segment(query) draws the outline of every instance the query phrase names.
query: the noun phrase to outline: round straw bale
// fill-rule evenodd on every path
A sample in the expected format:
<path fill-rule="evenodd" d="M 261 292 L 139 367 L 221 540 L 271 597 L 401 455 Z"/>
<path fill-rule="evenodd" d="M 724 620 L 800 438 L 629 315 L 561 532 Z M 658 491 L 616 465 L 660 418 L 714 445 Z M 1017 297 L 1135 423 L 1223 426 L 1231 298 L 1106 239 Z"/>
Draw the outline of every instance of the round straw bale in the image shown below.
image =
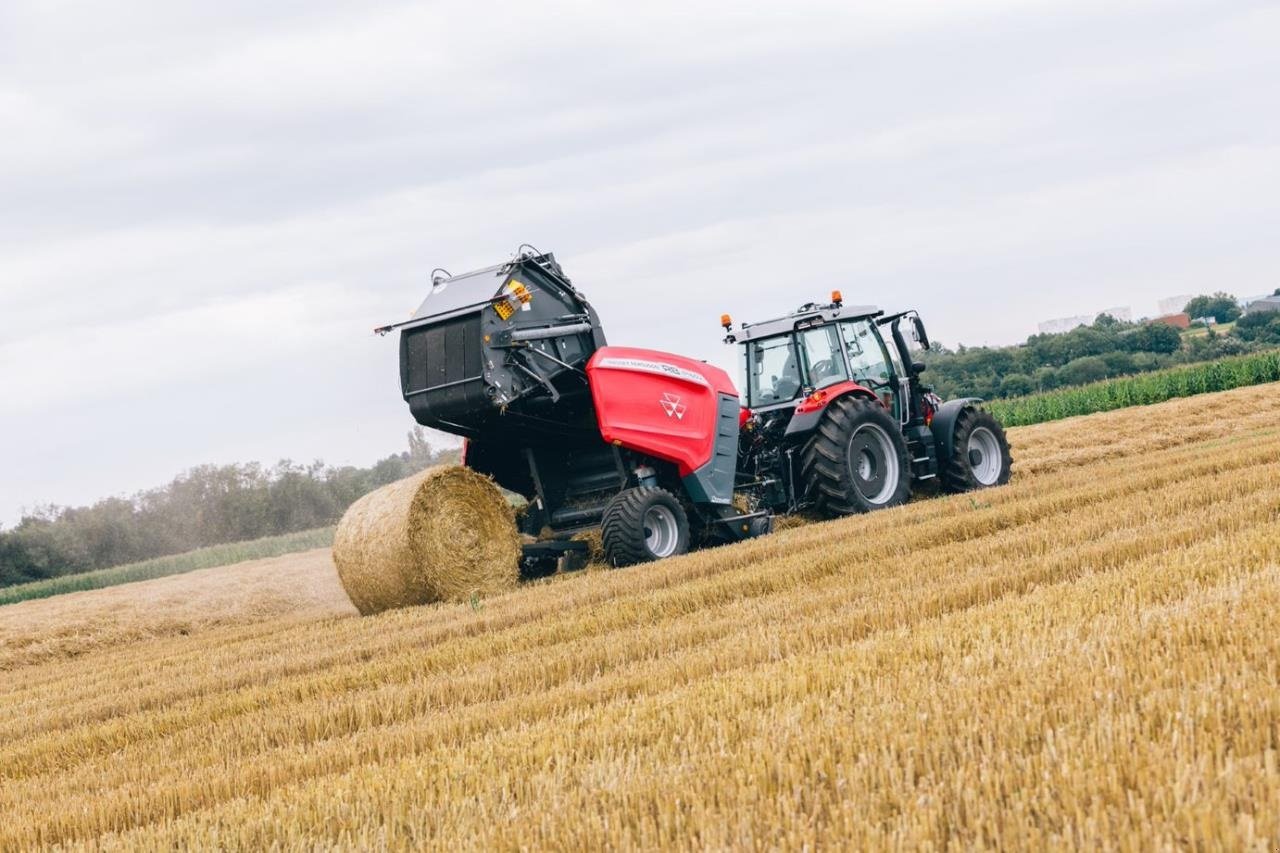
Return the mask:
<path fill-rule="evenodd" d="M 356 501 L 346 512 L 335 531 L 333 557 L 342 584 L 356 609 L 366 615 L 389 609 L 441 601 L 457 601 L 506 589 L 516 585 L 521 548 L 512 508 L 495 485 L 487 478 L 461 466 L 436 467 L 380 488 Z"/>

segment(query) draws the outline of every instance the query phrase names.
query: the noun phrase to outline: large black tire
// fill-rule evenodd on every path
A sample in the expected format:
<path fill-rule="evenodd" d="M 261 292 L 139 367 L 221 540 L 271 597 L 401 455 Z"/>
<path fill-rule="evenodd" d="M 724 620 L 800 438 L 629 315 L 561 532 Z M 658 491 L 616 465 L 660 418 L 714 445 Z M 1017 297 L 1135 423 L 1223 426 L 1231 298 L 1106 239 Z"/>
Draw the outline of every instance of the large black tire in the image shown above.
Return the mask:
<path fill-rule="evenodd" d="M 983 408 L 966 407 L 956 420 L 953 436 L 953 451 L 950 460 L 941 460 L 941 482 L 944 489 L 951 492 L 963 492 L 1007 484 L 1012 472 L 1012 459 L 1005 431 L 997 419 Z"/>
<path fill-rule="evenodd" d="M 690 544 L 690 532 L 687 514 L 676 497 L 666 490 L 652 486 L 624 490 L 613 498 L 604 510 L 601 527 L 602 545 L 608 563 L 616 567 L 623 567 L 657 560 L 688 552 Z"/>
<path fill-rule="evenodd" d="M 898 505 L 906 502 L 910 495 L 910 463 L 906 443 L 899 424 L 879 402 L 860 397 L 847 396 L 834 401 L 824 413 L 802 459 L 802 478 L 810 496 L 819 510 L 832 515 L 850 515 Z"/>

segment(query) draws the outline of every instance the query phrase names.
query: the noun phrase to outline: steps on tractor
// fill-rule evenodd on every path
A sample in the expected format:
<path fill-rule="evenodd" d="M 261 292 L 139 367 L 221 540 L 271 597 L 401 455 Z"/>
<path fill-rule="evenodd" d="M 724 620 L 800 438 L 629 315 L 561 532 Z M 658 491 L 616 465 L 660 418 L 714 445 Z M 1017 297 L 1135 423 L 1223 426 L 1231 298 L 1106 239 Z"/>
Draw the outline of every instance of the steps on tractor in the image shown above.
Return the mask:
<path fill-rule="evenodd" d="M 936 444 L 932 432 L 929 427 L 922 425 L 908 427 L 904 429 L 904 436 L 907 441 L 908 452 L 911 459 L 912 477 L 916 481 L 936 479 L 938 470 L 938 464 Z"/>

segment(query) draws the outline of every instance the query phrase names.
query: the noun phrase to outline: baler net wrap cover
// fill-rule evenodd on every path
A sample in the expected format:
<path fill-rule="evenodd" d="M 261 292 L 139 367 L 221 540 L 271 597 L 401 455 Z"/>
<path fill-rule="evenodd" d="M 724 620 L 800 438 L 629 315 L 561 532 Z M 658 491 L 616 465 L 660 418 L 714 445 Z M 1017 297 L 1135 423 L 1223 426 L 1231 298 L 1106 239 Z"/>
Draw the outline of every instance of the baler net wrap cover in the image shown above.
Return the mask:
<path fill-rule="evenodd" d="M 356 609 L 367 615 L 394 608 L 446 601 L 461 601 L 506 590 L 517 585 L 521 548 L 512 507 L 491 480 L 461 466 L 436 467 L 373 491 L 353 504 L 341 519 L 334 535 L 333 558 L 342 584 Z"/>

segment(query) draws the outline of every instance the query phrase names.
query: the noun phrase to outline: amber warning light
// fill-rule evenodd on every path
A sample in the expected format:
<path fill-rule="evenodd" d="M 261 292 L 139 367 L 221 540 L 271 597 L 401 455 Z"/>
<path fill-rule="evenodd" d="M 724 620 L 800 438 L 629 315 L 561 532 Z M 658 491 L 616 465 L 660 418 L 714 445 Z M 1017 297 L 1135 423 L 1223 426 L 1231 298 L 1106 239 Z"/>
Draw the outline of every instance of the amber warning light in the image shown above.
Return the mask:
<path fill-rule="evenodd" d="M 732 326 L 732 320 L 730 315 L 726 313 L 721 315 L 720 323 L 725 330 L 730 330 Z"/>
<path fill-rule="evenodd" d="M 832 303 L 837 306 L 842 305 L 843 301 L 842 294 L 840 290 L 833 290 L 831 294 Z"/>

